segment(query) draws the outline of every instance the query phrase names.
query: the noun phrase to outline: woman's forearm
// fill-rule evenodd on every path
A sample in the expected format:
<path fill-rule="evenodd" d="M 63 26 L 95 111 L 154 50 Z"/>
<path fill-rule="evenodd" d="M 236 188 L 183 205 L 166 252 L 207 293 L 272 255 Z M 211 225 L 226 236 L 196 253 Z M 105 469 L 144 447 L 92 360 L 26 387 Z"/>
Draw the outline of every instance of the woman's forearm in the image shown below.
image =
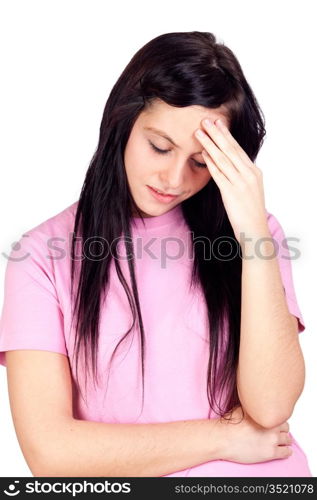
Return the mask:
<path fill-rule="evenodd" d="M 242 279 L 241 330 L 239 358 L 237 374 L 237 384 L 239 396 L 243 406 L 255 421 L 262 425 L 269 423 L 276 425 L 288 419 L 292 413 L 295 404 L 303 389 L 305 374 L 305 365 L 298 337 L 297 323 L 289 312 L 280 275 L 278 260 L 274 253 L 273 241 L 263 241 L 256 252 L 252 243 L 248 243 L 244 248 L 244 256 L 254 257 L 250 259 L 243 258 L 242 269 Z M 272 238 L 270 232 L 264 231 L 251 241 L 258 242 L 260 237 Z"/>
<path fill-rule="evenodd" d="M 50 442 L 38 454 L 38 459 L 32 471 L 34 476 L 66 476 L 70 477 L 89 476 L 125 476 L 162 476 L 194 466 L 220 457 L 222 433 L 217 419 L 193 420 L 175 422 L 148 424 L 111 424 L 72 419 L 56 427 L 54 431 L 50 436 Z"/>

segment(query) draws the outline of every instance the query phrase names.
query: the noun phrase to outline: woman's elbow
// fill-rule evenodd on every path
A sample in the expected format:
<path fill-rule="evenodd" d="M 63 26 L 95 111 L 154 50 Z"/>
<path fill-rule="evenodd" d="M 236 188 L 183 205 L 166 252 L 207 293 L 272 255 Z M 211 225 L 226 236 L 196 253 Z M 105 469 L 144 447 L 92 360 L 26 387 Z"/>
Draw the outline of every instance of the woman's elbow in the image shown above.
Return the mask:
<path fill-rule="evenodd" d="M 254 417 L 251 416 L 256 423 L 264 428 L 268 429 L 276 427 L 281 425 L 287 421 L 291 416 L 292 415 L 292 411 L 284 414 L 277 414 L 273 412 L 271 413 L 266 412 L 259 416 L 258 415 Z"/>

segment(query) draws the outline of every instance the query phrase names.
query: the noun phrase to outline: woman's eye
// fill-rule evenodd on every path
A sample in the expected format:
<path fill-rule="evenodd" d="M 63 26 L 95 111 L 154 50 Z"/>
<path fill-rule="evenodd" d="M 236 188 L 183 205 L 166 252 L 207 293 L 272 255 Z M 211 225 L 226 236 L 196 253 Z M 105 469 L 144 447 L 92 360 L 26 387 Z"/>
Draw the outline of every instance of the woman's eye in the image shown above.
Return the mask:
<path fill-rule="evenodd" d="M 154 151 L 160 154 L 166 154 L 171 150 L 165 150 L 158 148 L 150 141 L 149 142 L 149 143 Z M 203 163 L 198 162 L 195 160 L 193 160 L 194 163 L 197 167 L 202 168 L 207 168 L 207 165 Z"/>
<path fill-rule="evenodd" d="M 207 165 L 203 163 L 200 163 L 195 160 L 193 160 L 196 165 L 197 166 L 201 168 L 207 168 Z"/>
<path fill-rule="evenodd" d="M 154 144 L 149 141 L 150 144 L 153 149 L 160 154 L 165 154 L 169 152 L 171 150 L 164 150 L 157 148 Z"/>

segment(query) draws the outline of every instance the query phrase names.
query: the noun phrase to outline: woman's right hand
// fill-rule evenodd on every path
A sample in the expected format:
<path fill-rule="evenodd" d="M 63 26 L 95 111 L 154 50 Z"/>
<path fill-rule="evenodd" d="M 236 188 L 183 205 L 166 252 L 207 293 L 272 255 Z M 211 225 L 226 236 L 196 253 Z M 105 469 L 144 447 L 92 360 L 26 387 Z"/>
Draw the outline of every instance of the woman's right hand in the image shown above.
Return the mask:
<path fill-rule="evenodd" d="M 231 416 L 230 420 L 218 419 L 223 438 L 222 443 L 220 459 L 225 460 L 242 463 L 255 463 L 268 461 L 278 459 L 288 458 L 293 452 L 291 447 L 292 439 L 289 434 L 289 425 L 287 421 L 275 427 L 268 429 L 263 427 L 258 424 L 248 416 L 245 410 L 243 415 L 241 406 L 237 406 L 233 411 L 226 414 L 226 418 Z"/>

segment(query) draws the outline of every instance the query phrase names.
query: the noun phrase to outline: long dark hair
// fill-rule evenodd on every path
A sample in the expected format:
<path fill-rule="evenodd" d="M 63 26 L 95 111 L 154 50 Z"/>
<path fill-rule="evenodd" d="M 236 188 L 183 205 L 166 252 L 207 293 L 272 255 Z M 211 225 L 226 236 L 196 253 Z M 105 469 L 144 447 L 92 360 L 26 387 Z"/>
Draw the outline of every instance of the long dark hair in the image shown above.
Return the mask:
<path fill-rule="evenodd" d="M 73 316 L 76 320 L 75 350 L 77 375 L 79 350 L 83 342 L 85 350 L 85 376 L 91 368 L 86 359 L 89 350 L 94 380 L 98 379 L 97 358 L 101 297 L 108 290 L 110 262 L 113 256 L 117 274 L 127 296 L 131 309 L 133 320 L 131 327 L 116 346 L 111 359 L 122 341 L 131 331 L 137 320 L 141 343 L 143 395 L 144 404 L 144 330 L 134 270 L 134 258 L 128 260 L 132 292 L 121 270 L 116 248 L 102 259 L 82 259 L 78 283 L 74 286 L 75 250 L 75 238 L 80 237 L 84 242 L 97 236 L 109 242 L 124 236 L 127 255 L 134 255 L 131 239 L 131 218 L 133 213 L 142 216 L 130 193 L 123 159 L 126 144 L 135 121 L 140 113 L 158 99 L 172 106 L 179 107 L 198 105 L 208 108 L 222 108 L 228 119 L 231 133 L 253 162 L 262 145 L 265 134 L 264 116 L 233 52 L 222 43 L 217 43 L 214 34 L 207 32 L 192 31 L 167 33 L 156 37 L 139 49 L 129 62 L 112 89 L 103 112 L 98 145 L 88 168 L 77 206 L 71 250 L 71 292 L 74 299 Z M 202 246 L 195 243 L 191 285 L 201 284 L 208 310 L 210 349 L 206 386 L 210 408 L 222 417 L 240 404 L 236 383 L 236 375 L 240 338 L 241 278 L 241 254 L 239 250 L 229 259 L 223 260 L 213 252 L 210 260 L 205 260 Z M 240 247 L 226 213 L 218 187 L 212 178 L 204 188 L 181 203 L 183 216 L 190 229 L 193 239 L 206 238 L 211 242 L 218 238 L 236 242 L 236 249 Z M 217 403 L 216 394 L 221 395 L 225 388 L 226 392 L 223 407 Z M 224 342 L 224 329 L 228 325 L 228 339 Z"/>

